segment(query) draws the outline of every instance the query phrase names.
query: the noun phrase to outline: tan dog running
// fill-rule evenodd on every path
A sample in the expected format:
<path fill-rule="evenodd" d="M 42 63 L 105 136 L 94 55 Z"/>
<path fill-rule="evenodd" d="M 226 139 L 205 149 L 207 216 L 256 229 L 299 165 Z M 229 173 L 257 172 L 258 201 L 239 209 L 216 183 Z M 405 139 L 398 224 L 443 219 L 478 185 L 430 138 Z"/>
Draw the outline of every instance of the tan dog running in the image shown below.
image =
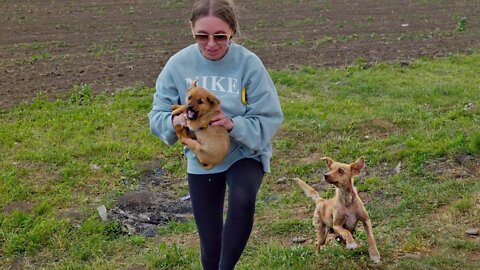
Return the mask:
<path fill-rule="evenodd" d="M 342 241 L 346 244 L 347 249 L 355 249 L 357 246 L 352 234 L 354 233 L 358 220 L 362 221 L 367 235 L 368 250 L 371 260 L 376 263 L 380 263 L 380 257 L 373 234 L 371 221 L 367 212 L 354 186 L 354 181 L 353 177 L 360 174 L 365 165 L 364 157 L 358 158 L 355 162 L 348 164 L 337 162 L 326 156 L 321 159 L 325 160 L 329 171 L 324 176 L 325 181 L 336 186 L 336 193 L 334 197 L 328 200 L 321 198 L 318 192 L 299 178 L 295 178 L 296 182 L 304 191 L 306 195 L 314 200 L 316 204 L 313 221 L 317 234 L 316 248 L 318 253 L 325 243 L 328 232 L 334 231 L 336 237 L 340 237 Z"/>
<path fill-rule="evenodd" d="M 180 125 L 175 126 L 176 133 L 179 141 L 193 151 L 196 155 L 198 160 L 204 169 L 211 169 L 216 165 L 223 161 L 229 149 L 230 141 L 228 132 L 224 126 L 208 126 L 213 116 L 215 116 L 220 108 L 220 100 L 205 88 L 197 86 L 197 81 L 194 81 L 188 91 L 187 96 L 187 105 L 172 105 L 172 115 L 176 116 L 185 113 L 187 117 L 187 121 L 188 127 L 184 127 Z M 191 133 L 189 129 L 195 132 Z"/>

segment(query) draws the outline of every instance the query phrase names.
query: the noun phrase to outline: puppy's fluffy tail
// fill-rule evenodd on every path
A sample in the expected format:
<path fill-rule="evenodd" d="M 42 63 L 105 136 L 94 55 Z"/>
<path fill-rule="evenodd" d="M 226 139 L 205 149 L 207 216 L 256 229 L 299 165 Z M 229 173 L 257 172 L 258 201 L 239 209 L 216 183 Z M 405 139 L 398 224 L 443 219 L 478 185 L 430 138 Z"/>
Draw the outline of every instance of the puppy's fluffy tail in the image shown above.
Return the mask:
<path fill-rule="evenodd" d="M 311 198 L 317 203 L 323 200 L 320 196 L 318 192 L 313 188 L 307 184 L 302 180 L 299 178 L 294 178 L 294 179 L 297 183 L 303 190 L 306 195 L 307 196 Z"/>

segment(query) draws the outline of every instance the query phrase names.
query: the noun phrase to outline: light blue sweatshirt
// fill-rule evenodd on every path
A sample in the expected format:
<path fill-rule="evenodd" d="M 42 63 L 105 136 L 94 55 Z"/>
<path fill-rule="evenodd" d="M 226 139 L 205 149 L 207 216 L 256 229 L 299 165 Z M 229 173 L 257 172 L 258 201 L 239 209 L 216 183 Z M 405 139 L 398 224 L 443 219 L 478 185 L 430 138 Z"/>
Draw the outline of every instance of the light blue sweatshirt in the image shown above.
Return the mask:
<path fill-rule="evenodd" d="M 231 141 L 230 149 L 224 161 L 209 170 L 202 169 L 193 151 L 185 148 L 184 152 L 188 162 L 187 172 L 193 174 L 208 174 L 222 172 L 226 170 L 236 161 L 243 158 L 252 158 L 261 162 L 265 172 L 270 172 L 270 159 L 272 155 L 272 148 L 270 142 L 283 121 L 283 115 L 276 89 L 266 69 L 260 59 L 252 52 L 238 44 L 230 43 L 228 52 L 221 60 L 211 61 L 202 56 L 197 44 L 190 45 L 178 52 L 169 59 L 157 80 L 152 111 L 148 114 L 151 132 L 156 135 L 168 145 L 172 145 L 178 140 L 171 119 L 171 104 L 186 104 L 186 93 L 193 80 L 198 80 L 198 85 L 208 89 L 221 100 L 221 107 L 225 114 L 233 120 L 235 126 L 229 133 Z M 246 91 L 246 103 L 242 101 L 242 88 Z"/>

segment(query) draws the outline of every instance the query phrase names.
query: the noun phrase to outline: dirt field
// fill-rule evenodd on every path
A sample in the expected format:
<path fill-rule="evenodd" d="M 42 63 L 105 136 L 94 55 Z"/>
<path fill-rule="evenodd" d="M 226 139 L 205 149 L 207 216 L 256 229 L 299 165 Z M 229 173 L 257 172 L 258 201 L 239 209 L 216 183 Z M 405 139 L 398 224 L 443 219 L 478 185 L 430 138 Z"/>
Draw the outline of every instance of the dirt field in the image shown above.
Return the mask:
<path fill-rule="evenodd" d="M 175 52 L 193 42 L 187 21 L 192 0 L 105 0 L 101 1 L 45 0 L 24 1 L 0 0 L 0 109 L 7 109 L 21 102 L 27 102 L 41 92 L 50 97 L 57 97 L 72 91 L 75 84 L 89 84 L 94 92 L 110 91 L 138 84 L 153 87 L 156 78 L 168 58 Z M 240 14 L 241 32 L 235 41 L 244 45 L 259 55 L 267 67 L 272 69 L 297 68 L 302 65 L 309 65 L 330 67 L 347 65 L 360 62 L 408 61 L 420 57 L 441 56 L 457 52 L 468 52 L 478 47 L 480 37 L 480 1 L 454 0 L 417 0 L 373 1 L 369 0 L 347 1 L 290 0 L 274 1 L 237 1 Z"/>

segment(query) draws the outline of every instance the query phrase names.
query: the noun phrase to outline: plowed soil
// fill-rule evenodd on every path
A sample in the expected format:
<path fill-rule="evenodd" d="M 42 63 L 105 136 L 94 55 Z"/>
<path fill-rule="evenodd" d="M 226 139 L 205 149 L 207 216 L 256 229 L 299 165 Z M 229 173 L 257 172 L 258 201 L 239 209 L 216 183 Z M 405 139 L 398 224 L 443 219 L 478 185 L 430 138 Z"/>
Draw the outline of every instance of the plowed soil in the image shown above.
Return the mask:
<path fill-rule="evenodd" d="M 94 92 L 107 91 L 138 85 L 153 87 L 156 78 L 169 57 L 177 51 L 193 42 L 188 25 L 188 18 L 193 1 L 175 0 L 105 0 L 101 1 L 45 0 L 24 1 L 0 0 L 0 109 L 8 109 L 22 102 L 29 102 L 40 93 L 51 98 L 57 98 L 71 92 L 75 85 L 89 84 Z M 239 10 L 241 31 L 234 41 L 245 46 L 260 56 L 269 69 L 293 69 L 306 65 L 326 67 L 337 67 L 360 63 L 372 63 L 398 61 L 407 62 L 420 57 L 437 57 L 459 52 L 469 52 L 478 48 L 480 39 L 480 1 L 463 0 L 373 1 L 369 0 L 345 1 L 282 0 L 278 1 L 257 0 L 236 1 Z"/>

